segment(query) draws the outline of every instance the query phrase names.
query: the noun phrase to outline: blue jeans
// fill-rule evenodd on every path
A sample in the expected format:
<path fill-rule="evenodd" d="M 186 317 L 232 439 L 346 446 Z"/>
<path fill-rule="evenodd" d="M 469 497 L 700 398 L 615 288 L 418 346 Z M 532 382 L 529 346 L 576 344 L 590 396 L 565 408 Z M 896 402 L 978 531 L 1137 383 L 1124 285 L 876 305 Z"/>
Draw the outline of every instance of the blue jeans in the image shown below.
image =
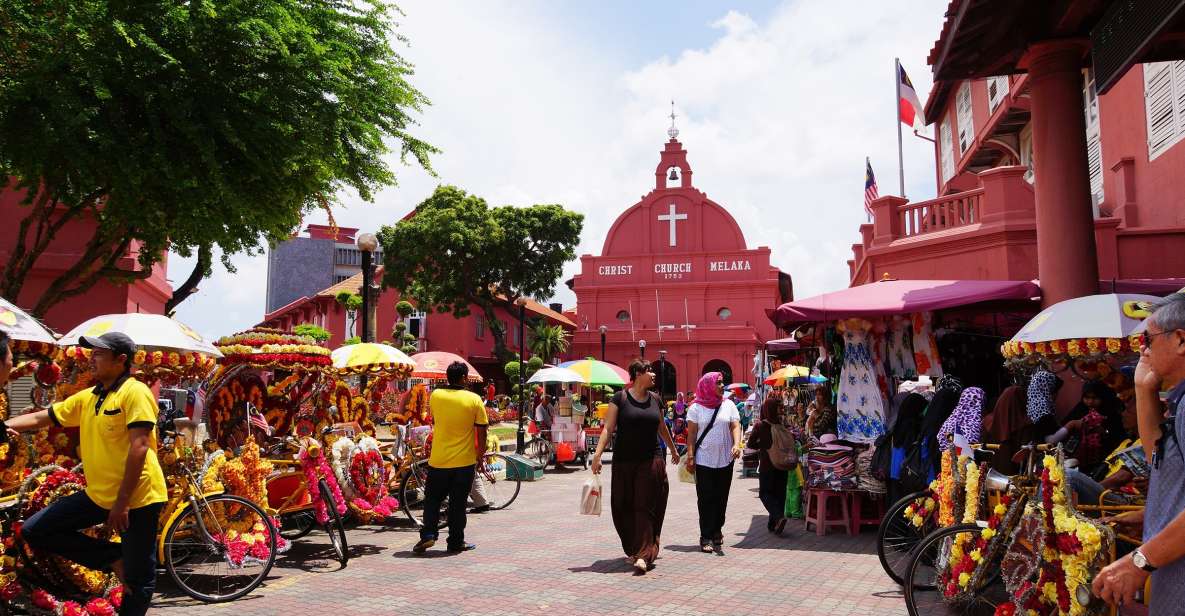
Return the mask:
<path fill-rule="evenodd" d="M 421 539 L 437 539 L 441 504 L 446 496 L 449 500 L 447 516 L 449 533 L 447 545 L 449 549 L 461 549 L 465 544 L 464 532 L 466 525 L 467 500 L 474 481 L 475 473 L 475 465 L 455 468 L 437 468 L 429 467 L 425 489 L 425 497 L 423 515 L 423 526 L 420 532 Z"/>
<path fill-rule="evenodd" d="M 165 503 L 152 504 L 129 510 L 129 528 L 122 533 L 120 543 L 109 542 L 84 535 L 80 531 L 108 521 L 109 511 L 98 506 L 82 491 L 59 499 L 24 522 L 21 528 L 21 537 L 33 548 L 58 555 L 88 568 L 99 570 L 110 570 L 113 563 L 122 560 L 127 588 L 119 614 L 123 616 L 140 616 L 147 613 L 155 587 L 156 575 L 156 545 L 158 520 Z"/>

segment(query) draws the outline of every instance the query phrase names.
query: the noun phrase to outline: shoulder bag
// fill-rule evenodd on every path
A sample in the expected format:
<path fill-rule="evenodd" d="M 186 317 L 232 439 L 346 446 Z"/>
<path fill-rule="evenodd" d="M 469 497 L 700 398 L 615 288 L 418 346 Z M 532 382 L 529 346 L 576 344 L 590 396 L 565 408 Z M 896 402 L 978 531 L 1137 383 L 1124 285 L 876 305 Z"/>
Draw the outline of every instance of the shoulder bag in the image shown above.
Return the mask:
<path fill-rule="evenodd" d="M 704 440 L 714 425 L 722 404 L 714 409 L 713 414 L 707 426 L 700 433 L 696 441 L 694 451 L 698 451 Z M 684 462 L 679 465 L 679 480 L 684 483 L 696 484 L 694 465 L 690 470 Z"/>

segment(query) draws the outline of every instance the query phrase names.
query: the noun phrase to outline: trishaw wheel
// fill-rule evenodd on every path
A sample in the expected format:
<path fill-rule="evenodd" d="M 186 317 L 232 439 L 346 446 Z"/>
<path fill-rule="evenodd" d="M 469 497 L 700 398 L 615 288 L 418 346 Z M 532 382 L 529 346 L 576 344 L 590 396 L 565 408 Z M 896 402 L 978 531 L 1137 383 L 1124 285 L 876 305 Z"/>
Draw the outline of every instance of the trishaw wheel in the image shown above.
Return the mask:
<path fill-rule="evenodd" d="M 187 508 L 165 531 L 163 549 L 166 568 L 179 589 L 195 599 L 205 602 L 225 602 L 240 598 L 260 585 L 272 568 L 276 554 L 276 531 L 265 512 L 249 500 L 234 495 L 217 495 L 200 500 L 198 508 Z M 250 542 L 242 538 L 250 534 Z"/>
<path fill-rule="evenodd" d="M 999 558 L 991 562 L 984 561 L 976 567 L 987 571 L 981 584 L 968 600 L 955 602 L 946 598 L 938 580 L 939 573 L 948 565 L 952 545 L 959 538 L 973 545 L 981 530 L 977 524 L 963 524 L 940 529 L 929 534 L 914 548 L 911 561 L 904 580 L 904 592 L 909 616 L 959 615 L 964 616 L 993 616 L 997 606 L 1009 598 L 1001 577 Z"/>
<path fill-rule="evenodd" d="M 335 501 L 326 481 L 323 477 L 319 481 L 318 486 L 323 502 L 327 503 L 328 518 L 325 524 L 325 529 L 330 538 L 333 549 L 340 564 L 345 567 L 349 561 L 348 546 L 342 518 L 334 505 Z"/>
<path fill-rule="evenodd" d="M 427 462 L 420 462 L 413 465 L 404 476 L 400 484 L 399 493 L 400 506 L 409 520 L 418 527 L 421 523 L 419 512 L 422 510 L 427 473 Z"/>
<path fill-rule="evenodd" d="M 491 510 L 499 510 L 508 507 L 517 497 L 521 488 L 521 479 L 515 474 L 508 473 L 510 466 L 508 459 L 500 453 L 487 453 L 483 458 L 484 471 L 478 471 L 482 473 L 485 484 L 485 489 L 489 498 Z"/>
<path fill-rule="evenodd" d="M 899 585 L 904 584 L 904 579 L 911 560 L 911 552 L 933 525 L 928 522 L 920 529 L 914 526 L 910 521 L 905 519 L 904 511 L 915 499 L 924 498 L 930 494 L 926 491 L 919 491 L 911 494 L 897 501 L 891 506 L 878 527 L 877 542 L 877 552 L 882 567 L 892 580 Z"/>
<path fill-rule="evenodd" d="M 311 509 L 305 509 L 279 515 L 281 526 L 279 533 L 281 537 L 290 541 L 302 538 L 310 533 L 316 526 L 315 512 Z"/>

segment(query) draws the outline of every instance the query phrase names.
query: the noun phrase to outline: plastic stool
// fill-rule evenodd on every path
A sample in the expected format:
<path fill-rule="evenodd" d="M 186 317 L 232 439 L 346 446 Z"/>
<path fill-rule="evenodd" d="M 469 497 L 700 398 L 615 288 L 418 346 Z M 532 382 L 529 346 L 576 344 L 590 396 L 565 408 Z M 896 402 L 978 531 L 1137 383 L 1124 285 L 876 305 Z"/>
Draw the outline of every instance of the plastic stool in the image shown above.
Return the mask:
<path fill-rule="evenodd" d="M 859 491 L 848 492 L 851 499 L 851 508 L 852 516 L 850 533 L 857 536 L 863 526 L 879 526 L 886 510 L 885 501 L 882 495 Z"/>
<path fill-rule="evenodd" d="M 824 489 L 808 489 L 804 526 L 807 531 L 812 523 L 816 526 L 816 535 L 825 536 L 829 526 L 840 526 L 849 534 L 853 534 L 851 522 L 852 518 L 847 493 Z M 831 504 L 837 501 L 839 511 L 835 516 Z"/>

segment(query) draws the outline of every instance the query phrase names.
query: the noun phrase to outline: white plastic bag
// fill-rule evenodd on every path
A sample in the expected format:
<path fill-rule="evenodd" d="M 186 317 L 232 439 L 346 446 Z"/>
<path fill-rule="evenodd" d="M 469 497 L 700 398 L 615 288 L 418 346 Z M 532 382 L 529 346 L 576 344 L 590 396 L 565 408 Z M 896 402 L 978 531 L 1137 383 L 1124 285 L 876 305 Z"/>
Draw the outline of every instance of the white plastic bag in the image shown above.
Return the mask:
<path fill-rule="evenodd" d="M 591 515 L 600 516 L 602 509 L 602 487 L 599 475 L 594 475 L 584 482 L 581 489 L 581 496 L 579 513 L 583 515 Z"/>

